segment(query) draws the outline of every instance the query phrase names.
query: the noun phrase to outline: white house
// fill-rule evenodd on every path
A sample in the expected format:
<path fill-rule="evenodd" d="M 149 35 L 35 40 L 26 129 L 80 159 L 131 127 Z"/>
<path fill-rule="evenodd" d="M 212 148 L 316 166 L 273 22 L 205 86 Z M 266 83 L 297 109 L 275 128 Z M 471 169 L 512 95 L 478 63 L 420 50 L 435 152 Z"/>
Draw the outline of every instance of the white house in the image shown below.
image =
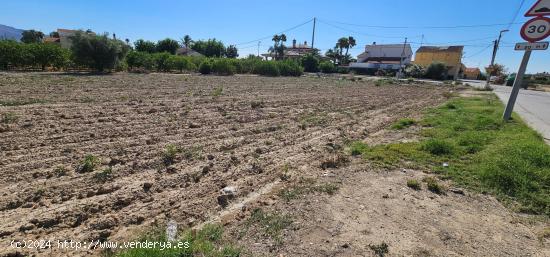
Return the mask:
<path fill-rule="evenodd" d="M 365 45 L 365 52 L 358 55 L 357 62 L 350 64 L 350 68 L 361 69 L 371 69 L 376 70 L 380 69 L 387 70 L 399 70 L 400 65 L 406 65 L 411 63 L 413 54 L 410 44 L 385 44 L 379 45 L 375 42 L 371 45 Z"/>

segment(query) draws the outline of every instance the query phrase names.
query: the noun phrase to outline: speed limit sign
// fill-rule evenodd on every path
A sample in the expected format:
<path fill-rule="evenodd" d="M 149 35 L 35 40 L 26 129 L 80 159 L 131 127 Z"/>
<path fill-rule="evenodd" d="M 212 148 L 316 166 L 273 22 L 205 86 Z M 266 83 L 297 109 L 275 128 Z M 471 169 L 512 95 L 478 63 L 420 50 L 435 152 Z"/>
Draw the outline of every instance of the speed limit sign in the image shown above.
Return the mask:
<path fill-rule="evenodd" d="M 521 29 L 521 34 L 522 38 L 529 42 L 536 42 L 544 39 L 550 35 L 550 18 L 544 17 L 537 17 L 532 19 L 525 23 Z"/>

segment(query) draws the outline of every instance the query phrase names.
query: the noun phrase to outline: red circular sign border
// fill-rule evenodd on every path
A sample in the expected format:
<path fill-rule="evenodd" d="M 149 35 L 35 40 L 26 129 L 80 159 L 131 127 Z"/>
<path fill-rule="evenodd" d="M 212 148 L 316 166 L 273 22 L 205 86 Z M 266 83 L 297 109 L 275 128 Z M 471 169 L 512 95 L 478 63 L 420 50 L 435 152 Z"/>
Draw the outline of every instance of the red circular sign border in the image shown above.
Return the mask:
<path fill-rule="evenodd" d="M 522 27 L 520 31 L 521 37 L 527 41 L 531 43 L 535 43 L 536 42 L 544 39 L 549 36 L 550 36 L 550 28 L 544 36 L 537 38 L 529 38 L 524 32 L 526 27 L 531 23 L 537 20 L 546 20 L 550 25 L 550 18 L 542 16 L 538 16 L 526 22 Z"/>

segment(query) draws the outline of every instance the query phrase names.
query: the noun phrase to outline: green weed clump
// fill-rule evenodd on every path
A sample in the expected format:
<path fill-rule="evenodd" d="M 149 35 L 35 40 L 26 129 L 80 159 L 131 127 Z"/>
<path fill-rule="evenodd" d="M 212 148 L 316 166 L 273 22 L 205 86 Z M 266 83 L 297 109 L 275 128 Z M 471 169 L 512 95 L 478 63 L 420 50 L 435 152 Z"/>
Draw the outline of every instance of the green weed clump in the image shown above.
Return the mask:
<path fill-rule="evenodd" d="M 400 119 L 400 120 L 393 124 L 391 128 L 397 130 L 401 130 L 409 127 L 415 124 L 416 122 L 414 119 L 406 118 L 402 119 Z"/>

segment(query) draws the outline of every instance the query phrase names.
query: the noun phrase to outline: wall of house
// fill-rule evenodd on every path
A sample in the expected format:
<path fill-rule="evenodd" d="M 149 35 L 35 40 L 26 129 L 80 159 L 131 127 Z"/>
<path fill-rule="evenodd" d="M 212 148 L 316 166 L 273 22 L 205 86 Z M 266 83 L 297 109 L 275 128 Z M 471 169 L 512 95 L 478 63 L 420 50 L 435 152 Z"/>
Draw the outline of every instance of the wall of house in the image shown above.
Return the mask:
<path fill-rule="evenodd" d="M 403 51 L 405 52 L 404 56 L 404 63 L 407 64 L 411 62 L 413 53 L 411 47 L 407 44 L 403 50 L 403 44 L 387 44 L 383 45 L 366 45 L 364 53 L 359 55 L 357 62 L 364 62 L 368 58 L 391 57 L 402 57 Z"/>
<path fill-rule="evenodd" d="M 456 67 L 454 66 L 460 66 L 461 62 L 461 53 L 457 52 L 417 52 L 416 54 L 414 63 L 423 66 L 427 66 L 434 62 L 440 62 L 444 63 L 448 66 Z"/>

